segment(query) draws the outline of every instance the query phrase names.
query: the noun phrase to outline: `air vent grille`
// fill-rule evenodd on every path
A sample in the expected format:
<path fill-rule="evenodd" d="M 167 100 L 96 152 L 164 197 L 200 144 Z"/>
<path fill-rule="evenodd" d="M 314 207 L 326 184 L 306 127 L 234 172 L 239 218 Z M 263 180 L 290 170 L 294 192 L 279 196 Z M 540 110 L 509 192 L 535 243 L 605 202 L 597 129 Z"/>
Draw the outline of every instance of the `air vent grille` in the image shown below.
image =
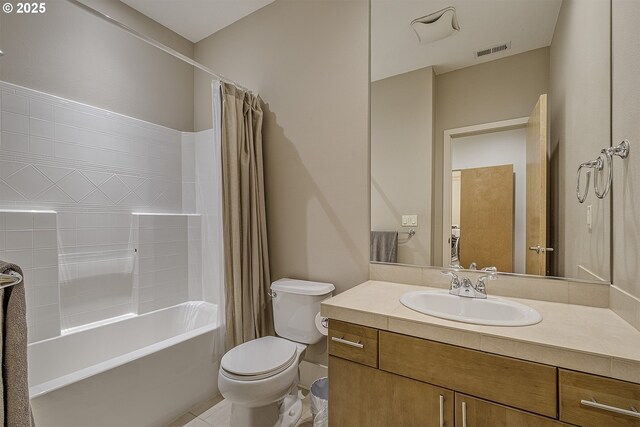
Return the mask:
<path fill-rule="evenodd" d="M 500 44 L 498 45 L 483 49 L 474 52 L 474 56 L 478 58 L 481 57 L 492 54 L 493 54 L 511 49 L 511 42 L 509 41 L 510 42 Z"/>

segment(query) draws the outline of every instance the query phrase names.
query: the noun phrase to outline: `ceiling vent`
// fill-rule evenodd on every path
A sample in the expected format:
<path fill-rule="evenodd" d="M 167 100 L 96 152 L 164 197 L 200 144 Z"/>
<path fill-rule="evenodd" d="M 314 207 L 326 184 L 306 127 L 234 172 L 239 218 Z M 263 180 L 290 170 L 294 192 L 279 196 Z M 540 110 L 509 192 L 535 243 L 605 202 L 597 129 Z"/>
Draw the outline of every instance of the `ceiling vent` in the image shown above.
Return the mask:
<path fill-rule="evenodd" d="M 447 8 L 413 20 L 410 25 L 417 35 L 419 43 L 430 43 L 447 37 L 460 30 L 456 14 L 455 7 L 447 7 Z"/>
<path fill-rule="evenodd" d="M 477 58 L 509 50 L 511 49 L 511 41 L 504 43 L 483 49 L 474 52 L 474 56 Z"/>

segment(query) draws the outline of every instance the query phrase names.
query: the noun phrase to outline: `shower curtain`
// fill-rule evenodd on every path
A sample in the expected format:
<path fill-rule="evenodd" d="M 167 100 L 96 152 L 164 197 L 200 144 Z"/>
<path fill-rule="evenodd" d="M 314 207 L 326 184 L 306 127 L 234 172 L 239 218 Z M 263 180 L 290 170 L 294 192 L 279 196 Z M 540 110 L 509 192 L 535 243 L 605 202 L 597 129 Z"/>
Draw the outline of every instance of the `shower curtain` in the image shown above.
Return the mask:
<path fill-rule="evenodd" d="M 263 115 L 258 96 L 227 82 L 213 82 L 214 133 L 220 137 L 222 169 L 222 205 L 226 344 L 227 349 L 252 339 L 273 333 L 272 311 L 269 293 L 270 278 L 264 194 L 264 181 L 262 143 L 262 125 Z M 215 131 L 219 123 L 220 133 Z"/>

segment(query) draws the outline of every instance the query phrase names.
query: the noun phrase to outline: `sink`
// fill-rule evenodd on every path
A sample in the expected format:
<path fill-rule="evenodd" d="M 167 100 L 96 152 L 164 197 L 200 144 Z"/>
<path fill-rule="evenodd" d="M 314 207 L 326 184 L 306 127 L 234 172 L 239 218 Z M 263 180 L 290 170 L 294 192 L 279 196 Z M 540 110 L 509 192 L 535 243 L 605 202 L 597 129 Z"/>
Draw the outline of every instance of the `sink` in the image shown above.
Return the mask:
<path fill-rule="evenodd" d="M 536 324 L 542 320 L 542 316 L 534 309 L 523 304 L 495 297 L 488 297 L 484 299 L 462 297 L 450 294 L 446 291 L 417 291 L 404 294 L 399 300 L 403 305 L 415 311 L 425 314 L 451 320 L 482 325 L 503 326 L 524 326 Z"/>

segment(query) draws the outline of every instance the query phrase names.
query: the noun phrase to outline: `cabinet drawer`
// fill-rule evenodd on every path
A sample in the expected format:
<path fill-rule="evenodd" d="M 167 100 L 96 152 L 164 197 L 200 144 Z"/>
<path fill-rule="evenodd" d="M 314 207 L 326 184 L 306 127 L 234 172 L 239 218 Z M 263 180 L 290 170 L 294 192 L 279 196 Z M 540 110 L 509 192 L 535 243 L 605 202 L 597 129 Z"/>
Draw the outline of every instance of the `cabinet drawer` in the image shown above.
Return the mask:
<path fill-rule="evenodd" d="M 378 331 L 375 329 L 330 319 L 329 323 L 328 344 L 328 354 L 350 360 L 377 368 L 378 364 Z"/>
<path fill-rule="evenodd" d="M 557 369 L 554 367 L 491 354 L 397 334 L 384 331 L 380 331 L 379 361 L 380 369 L 500 403 L 553 418 L 557 418 Z"/>
<path fill-rule="evenodd" d="M 640 411 L 640 385 L 593 375 L 560 369 L 559 373 L 560 391 L 560 420 L 583 426 L 640 426 L 640 413 L 633 414 L 633 408 Z M 616 412 L 617 408 L 631 413 L 625 414 Z"/>
<path fill-rule="evenodd" d="M 495 427 L 560 427 L 566 425 L 556 420 L 543 417 L 518 410 L 461 394 L 455 392 L 455 427 L 484 427 L 488 426 Z"/>

